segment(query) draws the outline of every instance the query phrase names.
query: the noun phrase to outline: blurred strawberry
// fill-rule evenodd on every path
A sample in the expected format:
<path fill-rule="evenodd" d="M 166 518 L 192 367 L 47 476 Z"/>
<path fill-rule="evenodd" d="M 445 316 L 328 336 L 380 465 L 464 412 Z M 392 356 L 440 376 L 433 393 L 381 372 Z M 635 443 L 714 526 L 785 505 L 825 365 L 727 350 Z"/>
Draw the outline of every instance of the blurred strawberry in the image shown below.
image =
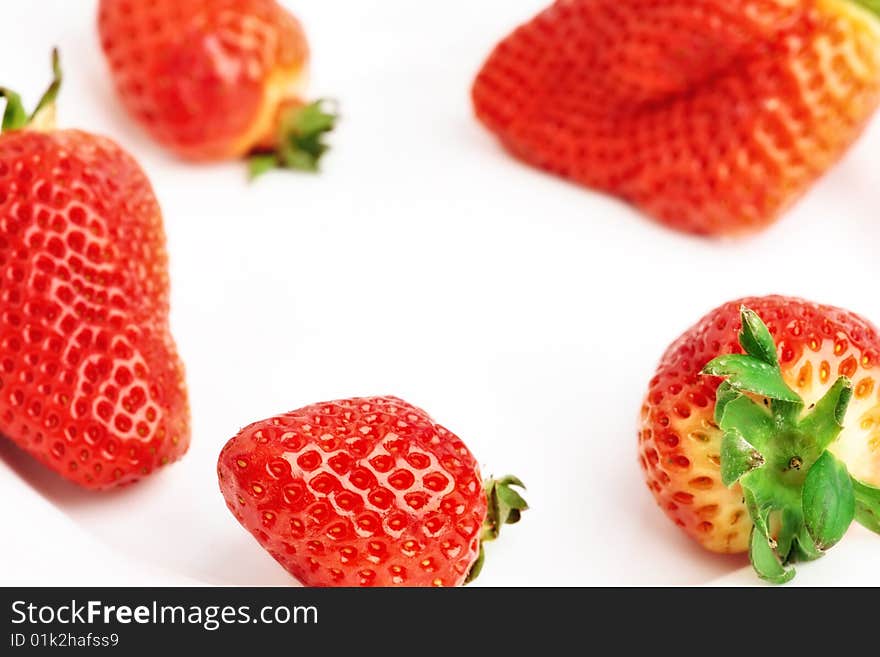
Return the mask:
<path fill-rule="evenodd" d="M 119 95 L 126 107 L 159 141 L 183 157 L 194 160 L 232 159 L 254 154 L 251 173 L 260 174 L 276 166 L 314 171 L 327 147 L 320 138 L 333 127 L 336 116 L 319 101 L 308 104 L 301 100 L 307 78 L 308 46 L 299 22 L 274 0 L 100 0 L 98 25 L 102 43 Z"/>
<path fill-rule="evenodd" d="M 880 101 L 880 3 L 868 0 L 560 0 L 500 42 L 473 83 L 473 101 L 478 117 L 512 153 L 533 165 L 625 199 L 670 227 L 701 234 L 722 235 L 750 232 L 771 223 L 844 153 L 862 131 Z"/>

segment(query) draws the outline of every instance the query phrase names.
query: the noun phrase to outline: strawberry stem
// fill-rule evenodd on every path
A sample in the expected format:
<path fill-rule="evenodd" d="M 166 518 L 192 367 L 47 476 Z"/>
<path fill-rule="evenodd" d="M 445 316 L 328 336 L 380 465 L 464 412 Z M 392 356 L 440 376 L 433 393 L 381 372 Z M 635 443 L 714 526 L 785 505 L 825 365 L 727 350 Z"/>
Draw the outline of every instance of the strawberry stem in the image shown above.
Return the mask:
<path fill-rule="evenodd" d="M 854 519 L 874 531 L 880 531 L 880 490 L 851 478 L 845 466 L 828 449 L 842 432 L 845 414 L 852 395 L 852 385 L 848 378 L 840 376 L 819 402 L 805 410 L 803 399 L 784 382 L 777 356 L 777 348 L 767 328 L 755 312 L 743 307 L 741 311 L 742 327 L 738 340 L 746 353 L 725 355 L 714 359 L 703 368 L 702 374 L 723 377 L 716 394 L 715 420 L 723 432 L 721 451 L 722 482 L 729 487 L 739 483 L 753 526 L 749 553 L 753 567 L 760 577 L 774 583 L 788 582 L 796 572 L 788 566 L 797 559 L 814 560 L 840 540 Z"/>
<path fill-rule="evenodd" d="M 499 479 L 489 478 L 484 483 L 484 490 L 487 500 L 487 513 L 481 532 L 478 558 L 473 565 L 466 579 L 465 584 L 472 582 L 481 572 L 485 560 L 484 543 L 498 539 L 502 525 L 519 523 L 522 512 L 528 509 L 528 504 L 514 488 L 526 489 L 524 485 L 516 476 L 508 475 Z"/>
<path fill-rule="evenodd" d="M 54 127 L 55 111 L 55 102 L 62 83 L 62 74 L 59 51 L 56 47 L 52 52 L 52 61 L 53 79 L 49 86 L 42 96 L 33 112 L 28 116 L 19 94 L 5 87 L 0 87 L 0 97 L 6 98 L 6 106 L 3 116 L 0 132 L 12 131 L 26 128 L 47 129 Z"/>
<path fill-rule="evenodd" d="M 272 151 L 260 152 L 250 157 L 249 178 L 254 179 L 276 168 L 287 168 L 311 172 L 318 172 L 320 159 L 330 148 L 323 140 L 324 135 L 333 130 L 338 119 L 338 112 L 330 102 L 325 100 L 319 100 L 308 104 L 288 108 L 282 115 L 279 127 L 277 142 Z"/>

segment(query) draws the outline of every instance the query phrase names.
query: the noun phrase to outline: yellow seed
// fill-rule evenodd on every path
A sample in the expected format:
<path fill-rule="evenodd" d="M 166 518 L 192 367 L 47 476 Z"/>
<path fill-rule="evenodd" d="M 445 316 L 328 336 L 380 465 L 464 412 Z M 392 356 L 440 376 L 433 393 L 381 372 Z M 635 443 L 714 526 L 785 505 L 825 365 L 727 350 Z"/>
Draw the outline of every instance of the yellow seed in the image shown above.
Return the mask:
<path fill-rule="evenodd" d="M 812 365 L 808 360 L 804 365 L 799 371 L 797 385 L 802 388 L 812 381 Z"/>

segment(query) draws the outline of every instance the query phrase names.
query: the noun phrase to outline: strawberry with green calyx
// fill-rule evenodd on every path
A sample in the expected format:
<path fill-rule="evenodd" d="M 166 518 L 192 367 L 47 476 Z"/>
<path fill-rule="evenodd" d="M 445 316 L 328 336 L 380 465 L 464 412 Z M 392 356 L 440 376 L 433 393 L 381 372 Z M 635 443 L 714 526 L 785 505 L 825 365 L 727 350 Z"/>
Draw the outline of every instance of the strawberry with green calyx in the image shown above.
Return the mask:
<path fill-rule="evenodd" d="M 309 63 L 309 46 L 301 23 L 276 0 L 154 0 L 148 3 L 125 0 L 99 0 L 98 27 L 102 45 L 118 95 L 127 110 L 162 144 L 182 157 L 196 162 L 249 158 L 251 177 L 277 167 L 317 172 L 317 161 L 328 148 L 320 138 L 334 126 L 336 115 L 321 102 L 305 102 Z"/>
<path fill-rule="evenodd" d="M 705 314 L 667 347 L 650 382 L 642 405 L 638 436 L 639 460 L 648 488 L 659 506 L 675 525 L 710 552 L 732 554 L 749 552 L 753 525 L 740 485 L 726 486 L 723 482 L 767 462 L 770 456 L 745 433 L 742 438 L 758 450 L 739 449 L 740 459 L 725 461 L 725 473 L 721 468 L 724 434 L 714 413 L 718 400 L 743 394 L 717 376 L 704 376 L 701 371 L 712 360 L 732 354 L 749 355 L 737 339 L 742 323 L 742 305 L 756 312 L 774 340 L 781 380 L 801 398 L 809 411 L 831 392 L 840 376 L 850 379 L 852 395 L 840 422 L 844 427 L 828 448 L 845 465 L 849 474 L 870 488 L 855 486 L 858 519 L 870 527 L 871 488 L 880 486 L 880 331 L 870 321 L 849 310 L 788 296 L 773 295 L 732 300 Z M 774 514 L 769 527 L 775 538 L 779 514 Z M 768 369 L 772 355 L 768 348 L 761 365 Z M 777 383 L 774 395 L 791 394 Z M 754 354 L 762 345 L 753 340 L 750 348 Z"/>
<path fill-rule="evenodd" d="M 783 379 L 775 343 L 766 326 L 755 312 L 742 306 L 739 342 L 745 353 L 722 355 L 709 362 L 702 370 L 702 374 L 725 379 L 716 390 L 715 420 L 722 431 L 720 466 L 722 483 L 726 486 L 740 485 L 747 510 L 753 524 L 749 552 L 752 564 L 759 576 L 773 583 L 787 583 L 796 573 L 789 563 L 817 558 L 840 540 L 854 519 L 877 532 L 880 510 L 880 490 L 850 477 L 846 465 L 828 450 L 842 430 L 846 411 L 853 394 L 853 385 L 848 377 L 840 376 L 822 398 L 806 409 L 803 400 Z"/>
<path fill-rule="evenodd" d="M 57 51 L 53 53 L 53 80 L 32 114 L 25 111 L 19 95 L 3 87 L 0 94 L 6 101 L 0 134 L 0 333 L 0 434 L 65 478 L 88 489 L 101 490 L 132 483 L 183 457 L 190 442 L 189 406 L 184 371 L 169 329 L 168 263 L 162 214 L 150 182 L 136 161 L 113 141 L 90 132 L 55 128 L 55 100 L 63 80 Z"/>

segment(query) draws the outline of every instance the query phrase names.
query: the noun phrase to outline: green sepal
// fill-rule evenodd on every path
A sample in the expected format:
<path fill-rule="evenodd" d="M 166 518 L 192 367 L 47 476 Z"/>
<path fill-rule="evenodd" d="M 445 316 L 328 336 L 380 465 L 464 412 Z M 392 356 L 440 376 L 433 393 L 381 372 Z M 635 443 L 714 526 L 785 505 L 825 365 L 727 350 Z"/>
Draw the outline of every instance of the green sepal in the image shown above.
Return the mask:
<path fill-rule="evenodd" d="M 795 540 L 794 547 L 795 554 L 800 561 L 812 561 L 824 556 L 824 552 L 817 548 L 812 538 L 807 531 L 805 527 L 802 526 Z"/>
<path fill-rule="evenodd" d="M 724 433 L 721 445 L 721 477 L 724 485 L 730 487 L 746 474 L 751 471 L 762 466 L 765 462 L 763 457 L 757 449 L 747 441 L 737 429 L 732 429 Z"/>
<path fill-rule="evenodd" d="M 520 520 L 521 512 L 528 509 L 528 504 L 513 487 L 526 488 L 516 476 L 508 475 L 500 479 L 490 479 L 485 482 L 484 487 L 487 499 L 487 517 L 483 527 L 481 541 L 488 541 L 495 540 L 500 533 L 501 527 L 505 524 L 514 524 Z"/>
<path fill-rule="evenodd" d="M 726 380 L 721 382 L 716 390 L 716 402 L 714 410 L 714 419 L 717 425 L 721 424 L 725 409 L 728 403 L 740 397 L 741 393 L 737 392 Z"/>
<path fill-rule="evenodd" d="M 0 132 L 16 130 L 23 128 L 28 123 L 28 115 L 25 109 L 20 95 L 13 91 L 4 87 L 0 87 L 0 98 L 6 98 L 6 105 L 2 119 L 2 128 L 0 128 Z"/>
<path fill-rule="evenodd" d="M 778 583 L 789 581 L 795 572 L 787 566 L 793 561 L 815 559 L 840 539 L 855 516 L 875 531 L 880 531 L 880 490 L 850 479 L 845 466 L 826 450 L 841 433 L 853 386 L 847 377 L 840 377 L 820 400 L 805 412 L 803 400 L 784 381 L 771 334 L 758 315 L 747 308 L 741 308 L 742 328 L 738 337 L 745 353 L 722 355 L 704 366 L 703 374 L 725 378 L 716 390 L 715 422 L 722 431 L 720 466 L 721 479 L 727 487 L 739 483 L 745 504 L 753 525 L 750 552 L 755 569 L 763 579 Z"/>
<path fill-rule="evenodd" d="M 760 578 L 775 584 L 782 584 L 791 580 L 795 575 L 795 569 L 785 567 L 776 552 L 761 533 L 753 529 L 751 536 L 749 554 L 750 560 L 754 569 Z"/>
<path fill-rule="evenodd" d="M 482 570 L 485 562 L 485 552 L 483 543 L 481 540 L 479 546 L 478 556 L 468 573 L 464 582 L 465 585 L 473 581 L 478 577 Z"/>
<path fill-rule="evenodd" d="M 248 164 L 248 171 L 249 179 L 253 180 L 279 166 L 278 156 L 274 153 L 260 153 L 249 157 Z"/>
<path fill-rule="evenodd" d="M 826 550 L 834 545 L 843 537 L 854 518 L 856 502 L 852 482 L 845 465 L 833 456 L 830 451 L 825 451 L 808 471 L 804 482 L 802 495 L 804 520 L 805 527 L 819 550 Z"/>
<path fill-rule="evenodd" d="M 780 524 L 779 531 L 776 537 L 777 546 L 776 551 L 782 561 L 786 563 L 791 553 L 798 534 L 803 527 L 803 518 L 799 509 L 785 508 L 780 515 Z"/>
<path fill-rule="evenodd" d="M 841 376 L 812 409 L 799 423 L 798 429 L 814 441 L 812 448 L 814 454 L 821 454 L 838 436 L 842 430 L 845 413 L 853 394 L 852 383 L 847 377 Z"/>
<path fill-rule="evenodd" d="M 855 519 L 862 525 L 873 532 L 880 533 L 880 488 L 875 487 L 864 483 L 854 478 L 851 478 L 853 488 L 856 502 Z"/>
<path fill-rule="evenodd" d="M 487 504 L 487 511 L 481 532 L 478 558 L 472 566 L 464 582 L 466 584 L 474 580 L 479 574 L 483 567 L 485 559 L 484 543 L 498 538 L 502 526 L 506 524 L 514 524 L 520 521 L 522 512 L 528 509 L 527 503 L 515 488 L 525 490 L 525 486 L 520 479 L 512 475 L 507 475 L 499 479 L 489 478 L 484 483 L 484 488 Z"/>
<path fill-rule="evenodd" d="M 768 541 L 772 540 L 767 522 L 767 515 L 761 510 L 761 502 L 756 496 L 752 489 L 743 485 L 743 499 L 750 517 L 757 531 Z"/>
<path fill-rule="evenodd" d="M 39 122 L 41 115 L 46 112 L 54 112 L 55 103 L 62 84 L 63 75 L 60 63 L 60 56 L 58 48 L 53 48 L 51 59 L 52 64 L 53 78 L 49 86 L 43 94 L 30 118 L 29 122 L 34 123 Z"/>
<path fill-rule="evenodd" d="M 53 79 L 46 91 L 42 95 L 33 113 L 28 115 L 25 109 L 20 95 L 13 91 L 4 87 L 0 87 L 0 98 L 6 98 L 6 104 L 0 128 L 0 132 L 18 130 L 33 124 L 39 124 L 42 118 L 53 115 L 55 103 L 61 86 L 63 77 L 61 68 L 59 51 L 56 47 L 52 52 L 52 61 Z"/>
<path fill-rule="evenodd" d="M 779 368 L 746 354 L 727 354 L 716 358 L 709 362 L 702 370 L 702 374 L 725 377 L 733 388 L 740 391 L 749 392 L 768 398 L 791 403 L 801 403 L 800 397 L 788 387 L 782 378 Z"/>
<path fill-rule="evenodd" d="M 326 100 L 318 100 L 305 105 L 288 109 L 283 113 L 278 130 L 277 144 L 272 153 L 258 153 L 251 157 L 249 173 L 252 180 L 274 168 L 286 168 L 311 172 L 318 172 L 320 159 L 329 149 L 329 145 L 324 142 L 324 136 L 334 129 L 339 117 L 336 107 Z"/>
<path fill-rule="evenodd" d="M 722 430 L 726 432 L 736 431 L 742 436 L 747 438 L 749 443 L 760 452 L 767 446 L 776 430 L 773 419 L 764 408 L 756 403 L 749 397 L 739 394 L 737 398 L 728 402 L 725 406 L 719 425 Z"/>
<path fill-rule="evenodd" d="M 851 0 L 851 1 L 867 10 L 872 13 L 877 17 L 880 18 L 880 0 Z"/>
<path fill-rule="evenodd" d="M 742 305 L 740 310 L 742 327 L 739 336 L 739 341 L 746 353 L 773 367 L 778 367 L 778 360 L 776 346 L 770 333 L 766 326 L 755 312 Z"/>

